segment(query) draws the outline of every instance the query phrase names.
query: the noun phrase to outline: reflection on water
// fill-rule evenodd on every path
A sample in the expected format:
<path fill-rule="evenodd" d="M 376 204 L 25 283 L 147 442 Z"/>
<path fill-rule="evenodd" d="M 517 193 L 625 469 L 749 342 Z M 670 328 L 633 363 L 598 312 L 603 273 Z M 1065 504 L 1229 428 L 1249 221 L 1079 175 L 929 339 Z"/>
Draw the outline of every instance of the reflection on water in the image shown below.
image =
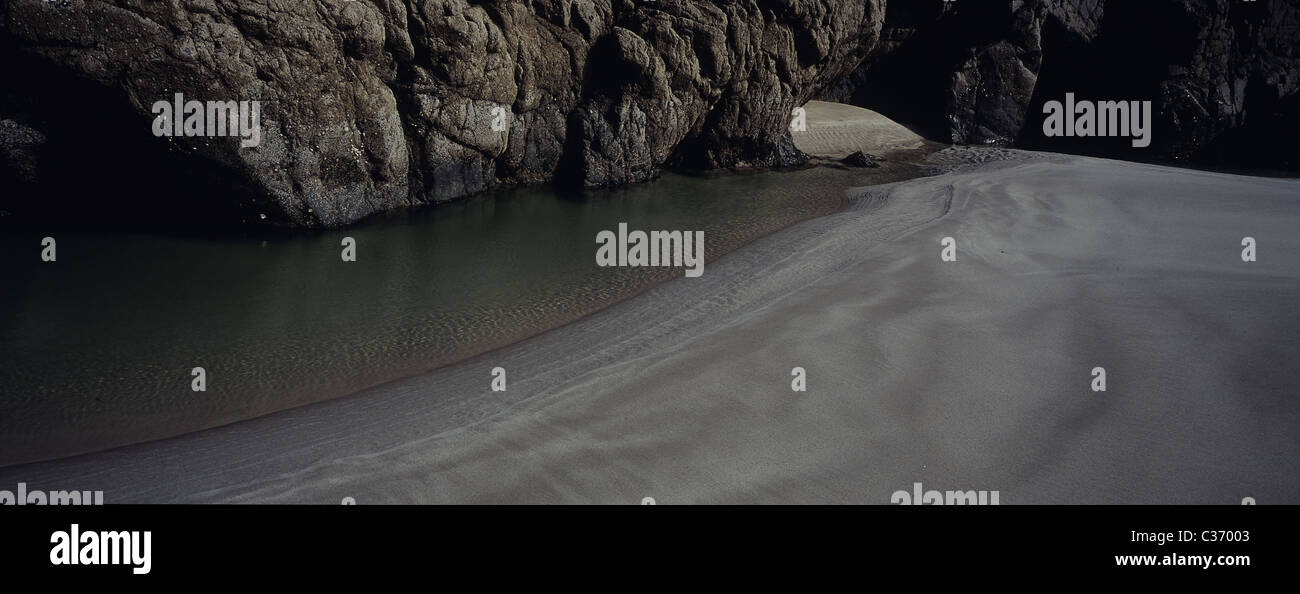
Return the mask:
<path fill-rule="evenodd" d="M 888 172 L 817 168 L 796 171 L 694 176 L 671 174 L 649 184 L 564 198 L 548 188 L 504 189 L 458 203 L 425 209 L 339 231 L 278 234 L 254 238 L 202 238 L 153 235 L 56 232 L 58 261 L 39 262 L 41 231 L 6 231 L 0 241 L 4 289 L 0 296 L 0 464 L 53 457 L 175 435 L 351 393 L 383 381 L 437 367 L 556 327 L 669 279 L 682 279 L 683 268 L 602 268 L 595 265 L 596 233 L 626 221 L 631 229 L 704 230 L 706 238 L 706 264 L 756 238 L 803 219 L 827 214 L 841 207 L 844 187 L 884 182 Z M 357 240 L 357 262 L 341 262 L 341 239 L 349 235 Z M 191 368 L 206 368 L 207 392 L 191 392 Z"/>

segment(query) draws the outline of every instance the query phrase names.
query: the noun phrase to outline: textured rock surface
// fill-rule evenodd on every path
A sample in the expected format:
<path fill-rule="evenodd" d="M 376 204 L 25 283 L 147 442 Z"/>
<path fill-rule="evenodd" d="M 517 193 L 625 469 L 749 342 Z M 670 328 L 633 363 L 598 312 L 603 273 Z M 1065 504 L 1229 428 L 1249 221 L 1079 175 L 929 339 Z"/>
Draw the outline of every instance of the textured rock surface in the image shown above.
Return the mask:
<path fill-rule="evenodd" d="M 991 0 L 983 2 L 969 2 L 889 4 L 878 48 L 859 69 L 826 92 L 826 98 L 863 105 L 915 126 L 930 136 L 958 143 L 994 143 L 1130 157 L 1189 159 L 1203 163 L 1296 169 L 1300 164 L 1292 140 L 1300 130 L 1300 0 Z M 1045 139 L 1041 133 L 1042 104 L 1063 98 L 1067 91 L 1084 98 L 1153 101 L 1156 121 L 1153 147 L 1148 151 L 1126 150 L 1126 144 L 1096 140 Z"/>
<path fill-rule="evenodd" d="M 379 211 L 461 197 L 502 183 L 562 182 L 593 187 L 649 180 L 663 167 L 736 167 L 796 164 L 804 159 L 787 132 L 791 109 L 817 97 L 870 107 L 939 140 L 976 144 L 990 143 L 1146 158 L 1164 156 L 1241 165 L 1299 167 L 1291 140 L 1300 132 L 1300 0 L 912 0 L 637 0 L 2 0 L 0 12 L 0 212 L 134 217 L 178 212 L 220 222 L 259 220 L 290 226 L 340 226 Z M 1125 155 L 1117 143 L 1047 142 L 1040 133 L 1041 105 L 1068 92 L 1105 99 L 1154 100 L 1157 121 L 1152 149 Z M 179 92 L 188 99 L 261 101 L 262 145 L 241 149 L 236 138 L 152 136 L 150 106 Z M 505 131 L 491 127 L 504 111 Z"/>
<path fill-rule="evenodd" d="M 500 183 L 527 183 L 557 179 L 594 186 L 647 180 L 665 163 L 701 167 L 761 166 L 802 162 L 786 130 L 792 110 L 853 69 L 874 45 L 883 17 L 883 0 L 757 0 L 720 2 L 600 0 L 513 1 L 279 0 L 5 0 L 1 15 L 9 88 L 0 115 L 36 134 L 48 133 L 47 154 L 68 155 L 97 140 L 72 131 L 85 129 L 31 97 L 65 96 L 85 86 L 98 95 L 81 108 L 124 123 L 116 147 L 130 140 L 142 156 L 159 157 L 180 182 L 240 180 L 250 196 L 227 214 L 244 218 L 265 214 L 271 222 L 295 226 L 341 225 L 381 210 L 460 197 Z M 152 138 L 150 105 L 178 92 L 197 100 L 260 100 L 262 145 L 241 149 L 234 138 Z M 5 152 L 28 156 L 31 134 L 6 133 Z M 493 131 L 493 119 L 506 111 L 506 131 Z M 41 164 L 23 163 L 24 171 L 40 171 Z M 166 143 L 166 155 L 150 154 Z"/>
<path fill-rule="evenodd" d="M 879 167 L 879 164 L 871 157 L 860 151 L 858 151 L 849 155 L 840 161 L 843 163 L 859 167 L 867 167 L 872 168 Z"/>

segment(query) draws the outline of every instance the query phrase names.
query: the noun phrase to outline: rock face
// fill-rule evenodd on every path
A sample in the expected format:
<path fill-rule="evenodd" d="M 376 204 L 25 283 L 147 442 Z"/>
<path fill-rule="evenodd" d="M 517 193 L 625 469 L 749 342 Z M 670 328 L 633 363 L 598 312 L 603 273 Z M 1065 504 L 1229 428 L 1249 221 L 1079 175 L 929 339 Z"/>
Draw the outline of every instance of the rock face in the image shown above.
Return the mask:
<path fill-rule="evenodd" d="M 829 89 L 824 97 L 870 108 L 917 127 L 931 137 L 967 144 L 1016 144 L 1023 147 L 1149 159 L 1183 159 L 1203 164 L 1296 169 L 1300 161 L 1292 140 L 1300 130 L 1300 0 L 993 0 L 946 3 L 889 3 L 878 49 L 851 75 Z M 1139 151 L 1124 143 L 1098 139 L 1047 139 L 1041 131 L 1044 102 L 1063 99 L 1067 91 L 1091 100 L 1152 100 L 1156 119 L 1152 147 Z"/>
<path fill-rule="evenodd" d="M 857 70 L 826 93 L 828 98 L 874 109 L 897 120 L 916 125 L 930 138 L 965 144 L 1011 142 L 1023 121 L 1040 65 L 1041 53 L 1039 31 L 1044 17 L 1043 4 L 1003 1 L 985 2 L 893 2 L 888 7 L 879 47 Z"/>
<path fill-rule="evenodd" d="M 649 180 L 663 167 L 734 167 L 788 165 L 804 161 L 787 131 L 791 109 L 818 97 L 877 109 L 938 139 L 970 144 L 991 143 L 1147 158 L 1157 156 L 1294 168 L 1300 163 L 1290 141 L 1299 130 L 1300 0 L 858 0 L 306 0 L 0 0 L 0 213 L 137 217 L 161 213 L 225 222 L 256 221 L 295 227 L 339 226 L 380 211 L 458 198 L 500 184 L 556 181 L 590 187 Z M 1154 146 L 1142 154 L 1124 155 L 1118 144 L 1042 138 L 1042 104 L 1070 92 L 1103 99 L 1155 101 Z M 153 104 L 179 94 L 197 101 L 257 101 L 261 107 L 260 145 L 242 149 L 238 137 L 153 136 Z"/>
<path fill-rule="evenodd" d="M 748 1 L 620 0 L 324 0 L 285 2 L 274 0 L 4 0 L 0 7 L 0 39 L 8 88 L 0 98 L 0 149 L 10 170 L 8 210 L 40 209 L 18 195 L 41 195 L 45 208 L 82 207 L 74 195 L 86 188 L 31 183 L 39 177 L 63 178 L 86 166 L 129 187 L 121 169 L 170 179 L 205 212 L 295 226 L 338 226 L 382 210 L 453 199 L 502 183 L 532 183 L 555 179 L 594 187 L 648 180 L 665 164 L 698 167 L 734 167 L 794 164 L 804 159 L 789 140 L 790 112 L 857 66 L 876 42 L 883 19 L 883 0 Z M 178 93 L 198 101 L 258 101 L 261 107 L 261 145 L 242 149 L 236 137 L 153 137 L 151 105 Z M 136 201 L 163 208 L 167 198 Z M 125 150 L 133 159 L 105 156 Z"/>

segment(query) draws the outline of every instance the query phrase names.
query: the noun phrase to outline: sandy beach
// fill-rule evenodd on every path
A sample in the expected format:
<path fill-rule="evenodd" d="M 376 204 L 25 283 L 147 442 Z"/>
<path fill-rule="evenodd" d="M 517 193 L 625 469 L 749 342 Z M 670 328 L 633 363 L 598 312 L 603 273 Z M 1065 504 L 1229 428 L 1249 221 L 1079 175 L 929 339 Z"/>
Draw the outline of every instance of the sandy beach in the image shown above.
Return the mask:
<path fill-rule="evenodd" d="M 1293 385 L 1300 374 L 1300 259 L 1300 183 L 1088 158 L 998 150 L 948 149 L 931 158 L 955 167 L 952 173 L 851 191 L 849 209 L 777 232 L 709 264 L 702 278 L 676 280 L 556 330 L 467 361 L 346 397 L 190 435 L 62 460 L 0 469 L 0 485 L 24 481 L 35 488 L 102 489 L 107 503 L 147 502 L 356 503 L 639 503 L 652 496 L 656 503 L 890 503 L 890 494 L 921 482 L 926 489 L 997 490 L 1002 504 L 1237 503 L 1300 503 L 1300 408 Z M 508 374 L 508 391 L 491 392 L 491 370 L 500 365 Z M 1258 261 L 1242 262 L 1243 236 L 1257 240 Z M 791 391 L 793 367 L 806 368 L 807 392 Z M 1094 366 L 1106 368 L 1106 392 L 1092 391 Z M 956 262 L 939 258 L 945 236 L 955 240 Z"/>
<path fill-rule="evenodd" d="M 792 134 L 796 147 L 812 157 L 826 159 L 841 159 L 855 152 L 879 155 L 915 150 L 923 147 L 927 142 L 916 133 L 872 110 L 845 104 L 820 101 L 809 101 L 804 107 L 806 115 L 806 130 Z"/>

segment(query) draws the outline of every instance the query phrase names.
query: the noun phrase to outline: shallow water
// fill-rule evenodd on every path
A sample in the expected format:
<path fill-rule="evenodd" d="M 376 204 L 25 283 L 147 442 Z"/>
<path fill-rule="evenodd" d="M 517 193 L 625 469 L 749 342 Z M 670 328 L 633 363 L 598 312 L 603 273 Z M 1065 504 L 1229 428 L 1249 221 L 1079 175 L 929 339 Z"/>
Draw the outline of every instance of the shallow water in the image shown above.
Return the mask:
<path fill-rule="evenodd" d="M 191 432 L 355 392 L 369 386 L 457 361 L 559 326 L 667 280 L 683 277 L 683 268 L 599 268 L 595 263 L 596 233 L 627 221 L 631 230 L 705 230 L 705 275 L 710 261 L 764 234 L 841 208 L 845 188 L 895 180 L 900 170 L 846 170 L 823 167 L 802 170 L 696 175 L 668 174 L 648 184 L 565 197 L 547 188 L 504 188 L 469 200 L 372 221 L 342 231 L 263 234 L 258 237 L 191 237 L 56 231 L 58 262 L 40 262 L 40 230 L 3 231 L 0 242 L 5 289 L 0 295 L 0 465 L 68 455 Z M 340 242 L 349 235 L 357 241 L 357 262 L 342 263 Z M 206 368 L 206 392 L 191 391 L 191 368 Z"/>

